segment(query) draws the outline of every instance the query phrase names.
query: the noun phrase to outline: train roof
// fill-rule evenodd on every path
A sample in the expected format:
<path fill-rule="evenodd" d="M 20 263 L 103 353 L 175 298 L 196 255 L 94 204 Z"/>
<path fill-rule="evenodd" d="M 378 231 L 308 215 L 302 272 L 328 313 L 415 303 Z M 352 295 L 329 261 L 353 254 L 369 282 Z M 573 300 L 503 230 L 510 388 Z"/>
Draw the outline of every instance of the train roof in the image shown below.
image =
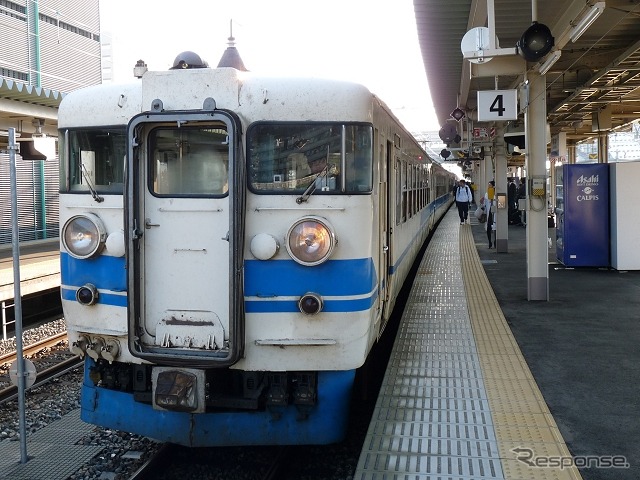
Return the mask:
<path fill-rule="evenodd" d="M 67 128 L 93 126 L 120 125 L 126 125 L 133 116 L 141 112 L 141 94 L 140 83 L 131 83 L 129 84 L 107 84 L 91 86 L 76 90 L 66 95 L 60 104 L 58 112 L 58 128 Z"/>
<path fill-rule="evenodd" d="M 60 105 L 59 126 L 63 128 L 97 125 L 125 125 L 135 114 L 151 110 L 152 101 L 160 99 L 165 110 L 187 110 L 202 109 L 205 98 L 214 98 L 217 107 L 234 111 L 249 122 L 260 120 L 286 121 L 291 120 L 309 120 L 372 121 L 374 109 L 385 105 L 364 86 L 352 82 L 319 78 L 285 77 L 264 76 L 253 72 L 243 72 L 231 67 L 145 72 L 140 80 L 129 84 L 108 84 L 89 87 L 69 93 Z"/>

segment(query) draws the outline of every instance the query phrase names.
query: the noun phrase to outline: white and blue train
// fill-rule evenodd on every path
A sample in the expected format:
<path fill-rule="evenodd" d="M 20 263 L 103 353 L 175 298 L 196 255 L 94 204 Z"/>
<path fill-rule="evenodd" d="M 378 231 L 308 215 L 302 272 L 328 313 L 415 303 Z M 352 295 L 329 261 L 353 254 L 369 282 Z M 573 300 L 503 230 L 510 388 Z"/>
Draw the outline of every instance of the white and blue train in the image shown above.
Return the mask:
<path fill-rule="evenodd" d="M 101 85 L 72 92 L 63 99 L 59 111 L 60 198 L 62 297 L 71 351 L 86 357 L 80 417 L 90 423 L 189 446 L 283 444 L 322 444 L 340 441 L 346 432 L 350 396 L 355 376 L 384 330 L 400 289 L 427 236 L 452 203 L 453 175 L 431 160 L 383 103 L 361 85 L 318 79 L 269 78 L 232 68 L 209 68 L 189 51 L 176 58 L 176 67 L 167 71 L 145 71 L 134 84 Z"/>

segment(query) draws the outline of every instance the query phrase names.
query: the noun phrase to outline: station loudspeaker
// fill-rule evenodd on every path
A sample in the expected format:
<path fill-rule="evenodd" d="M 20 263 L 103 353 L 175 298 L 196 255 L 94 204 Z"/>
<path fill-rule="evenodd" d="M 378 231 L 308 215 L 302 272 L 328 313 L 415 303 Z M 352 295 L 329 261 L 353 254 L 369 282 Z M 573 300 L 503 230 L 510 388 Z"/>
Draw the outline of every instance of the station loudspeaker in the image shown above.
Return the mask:
<path fill-rule="evenodd" d="M 534 62 L 541 59 L 550 52 L 554 45 L 554 39 L 549 28 L 545 25 L 534 21 L 533 24 L 525 31 L 520 39 L 516 44 L 517 51 L 524 59 L 530 62 Z"/>

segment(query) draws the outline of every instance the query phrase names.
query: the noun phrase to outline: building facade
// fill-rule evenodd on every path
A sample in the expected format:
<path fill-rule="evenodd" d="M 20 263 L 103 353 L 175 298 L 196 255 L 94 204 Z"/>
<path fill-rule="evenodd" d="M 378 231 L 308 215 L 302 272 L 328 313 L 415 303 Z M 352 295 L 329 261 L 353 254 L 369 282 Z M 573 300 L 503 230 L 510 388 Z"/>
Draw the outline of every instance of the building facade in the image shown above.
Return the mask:
<path fill-rule="evenodd" d="M 57 137 L 57 108 L 65 93 L 82 87 L 101 83 L 102 75 L 99 0 L 0 0 L 0 123 L 0 245 L 11 243 L 11 201 L 7 133 L 9 128 L 14 128 L 19 141 L 35 136 L 43 135 Z M 58 202 L 59 164 L 57 156 L 46 161 L 27 161 L 16 155 L 18 217 L 21 242 L 58 237 Z"/>

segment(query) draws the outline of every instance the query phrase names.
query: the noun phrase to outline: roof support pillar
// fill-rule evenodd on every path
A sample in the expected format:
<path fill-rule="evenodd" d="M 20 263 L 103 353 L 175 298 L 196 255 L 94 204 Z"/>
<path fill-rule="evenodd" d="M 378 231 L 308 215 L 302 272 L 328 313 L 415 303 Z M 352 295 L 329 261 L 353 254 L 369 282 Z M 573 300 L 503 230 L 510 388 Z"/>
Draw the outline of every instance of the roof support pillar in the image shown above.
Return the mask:
<path fill-rule="evenodd" d="M 528 300 L 549 300 L 548 243 L 548 219 L 547 204 L 548 194 L 546 190 L 547 179 L 546 168 L 547 151 L 546 128 L 546 76 L 530 72 L 528 76 L 529 84 L 529 96 L 530 102 L 525 112 L 525 128 L 527 141 L 526 170 L 528 179 L 526 217 L 527 221 L 526 234 L 527 270 L 528 288 Z M 532 181 L 536 181 L 536 188 L 542 185 L 543 191 L 539 188 L 532 189 Z"/>
<path fill-rule="evenodd" d="M 497 122 L 496 129 L 496 138 L 499 139 L 496 143 L 495 168 L 495 188 L 496 196 L 493 201 L 497 211 L 494 214 L 496 218 L 496 239 L 495 241 L 497 253 L 508 253 L 508 210 L 506 201 L 507 195 L 507 165 L 506 150 L 504 140 L 504 122 Z"/>

